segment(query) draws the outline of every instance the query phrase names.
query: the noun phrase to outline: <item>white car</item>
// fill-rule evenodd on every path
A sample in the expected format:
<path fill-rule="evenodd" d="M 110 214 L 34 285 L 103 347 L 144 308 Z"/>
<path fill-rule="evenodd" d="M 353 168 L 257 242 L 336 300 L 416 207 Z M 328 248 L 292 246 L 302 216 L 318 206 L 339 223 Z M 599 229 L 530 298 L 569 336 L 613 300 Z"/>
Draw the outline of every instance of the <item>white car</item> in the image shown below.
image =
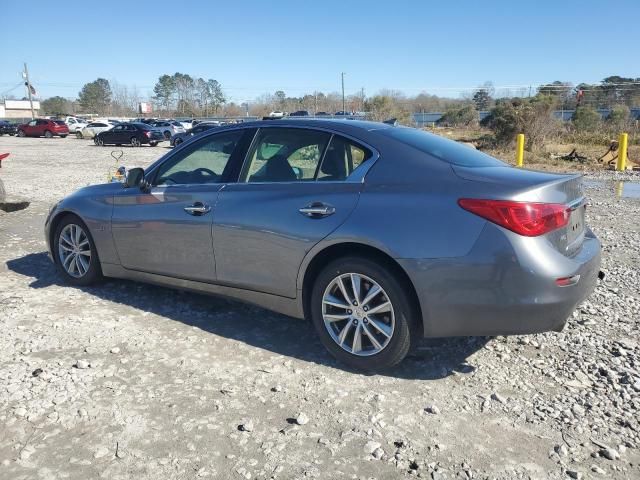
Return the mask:
<path fill-rule="evenodd" d="M 79 138 L 94 138 L 98 133 L 109 130 L 117 124 L 115 122 L 103 121 L 95 121 L 88 124 L 81 130 L 76 132 L 76 136 Z"/>
<path fill-rule="evenodd" d="M 76 133 L 86 127 L 88 123 L 76 117 L 64 117 L 64 121 L 68 127 L 71 134 Z"/>
<path fill-rule="evenodd" d="M 150 126 L 157 130 L 162 132 L 165 139 L 168 140 L 174 135 L 179 133 L 183 133 L 186 131 L 181 123 L 173 120 L 160 120 L 150 124 Z"/>
<path fill-rule="evenodd" d="M 185 120 L 181 121 L 177 121 L 184 127 L 185 131 L 190 129 L 194 127 L 193 120 Z"/>
<path fill-rule="evenodd" d="M 281 118 L 285 116 L 286 114 L 285 112 L 279 111 L 273 111 L 269 113 L 269 117 L 274 118 Z"/>

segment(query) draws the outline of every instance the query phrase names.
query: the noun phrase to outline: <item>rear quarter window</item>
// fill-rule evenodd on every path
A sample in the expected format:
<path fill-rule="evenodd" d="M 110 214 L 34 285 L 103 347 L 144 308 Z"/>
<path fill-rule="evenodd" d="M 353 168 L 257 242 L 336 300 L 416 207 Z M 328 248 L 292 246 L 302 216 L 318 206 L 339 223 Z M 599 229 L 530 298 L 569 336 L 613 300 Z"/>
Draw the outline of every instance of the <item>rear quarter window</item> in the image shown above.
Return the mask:
<path fill-rule="evenodd" d="M 471 167 L 480 167 L 505 166 L 508 165 L 497 159 L 479 151 L 471 147 L 436 135 L 412 128 L 400 127 L 395 127 L 382 130 L 380 132 L 421 151 L 448 163 L 460 166 Z"/>

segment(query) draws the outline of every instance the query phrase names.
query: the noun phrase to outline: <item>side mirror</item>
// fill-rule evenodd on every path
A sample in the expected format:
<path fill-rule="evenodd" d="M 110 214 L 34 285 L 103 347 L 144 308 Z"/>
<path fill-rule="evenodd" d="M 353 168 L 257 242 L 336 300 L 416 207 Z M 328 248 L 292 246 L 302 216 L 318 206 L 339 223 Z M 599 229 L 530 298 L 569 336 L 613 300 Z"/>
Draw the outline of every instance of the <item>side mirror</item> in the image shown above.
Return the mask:
<path fill-rule="evenodd" d="M 125 184 L 125 188 L 129 188 L 138 186 L 138 187 L 142 185 L 144 181 L 144 170 L 141 168 L 131 168 L 127 173 Z"/>

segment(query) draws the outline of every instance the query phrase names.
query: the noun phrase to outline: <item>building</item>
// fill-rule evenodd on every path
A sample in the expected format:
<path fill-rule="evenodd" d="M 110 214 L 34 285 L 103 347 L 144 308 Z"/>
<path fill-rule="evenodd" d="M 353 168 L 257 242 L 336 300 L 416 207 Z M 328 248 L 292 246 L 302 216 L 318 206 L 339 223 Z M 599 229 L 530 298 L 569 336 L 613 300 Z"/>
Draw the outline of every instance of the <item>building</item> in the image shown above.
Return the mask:
<path fill-rule="evenodd" d="M 0 118 L 12 119 L 18 119 L 31 118 L 31 111 L 30 102 L 27 100 L 6 100 L 4 101 L 0 101 Z M 33 101 L 34 116 L 38 117 L 40 106 L 40 101 Z"/>

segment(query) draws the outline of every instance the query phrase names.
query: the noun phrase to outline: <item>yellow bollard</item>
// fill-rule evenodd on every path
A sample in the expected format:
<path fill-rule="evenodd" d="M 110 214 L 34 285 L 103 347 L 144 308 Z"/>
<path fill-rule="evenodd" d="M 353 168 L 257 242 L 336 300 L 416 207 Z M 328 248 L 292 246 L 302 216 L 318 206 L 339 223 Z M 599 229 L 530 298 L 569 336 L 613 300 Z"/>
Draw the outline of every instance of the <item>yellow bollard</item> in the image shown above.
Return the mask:
<path fill-rule="evenodd" d="M 525 139 L 524 134 L 518 134 L 517 137 L 516 159 L 516 163 L 517 167 L 523 167 L 524 161 L 524 147 Z"/>
<path fill-rule="evenodd" d="M 624 171 L 626 168 L 627 153 L 628 137 L 628 133 L 621 133 L 619 137 L 619 141 L 618 158 L 616 168 L 617 171 Z"/>

